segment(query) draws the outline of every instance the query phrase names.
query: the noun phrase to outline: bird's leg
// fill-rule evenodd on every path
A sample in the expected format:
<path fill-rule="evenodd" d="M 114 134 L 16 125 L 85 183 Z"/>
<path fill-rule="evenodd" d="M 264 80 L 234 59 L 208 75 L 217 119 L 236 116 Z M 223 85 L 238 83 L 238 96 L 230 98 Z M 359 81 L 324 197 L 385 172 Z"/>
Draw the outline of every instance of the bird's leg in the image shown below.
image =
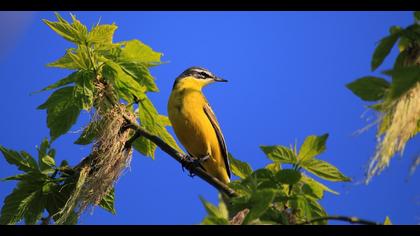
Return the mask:
<path fill-rule="evenodd" d="M 185 167 L 186 168 L 188 169 L 190 173 L 189 174 L 190 177 L 194 177 L 196 175 L 190 170 L 193 168 L 202 167 L 202 165 L 200 165 L 206 161 L 206 160 L 210 158 L 209 154 L 200 158 L 194 157 L 189 155 L 185 155 L 184 158 L 184 159 L 187 163 L 186 164 L 182 164 L 182 168 L 183 172 Z"/>

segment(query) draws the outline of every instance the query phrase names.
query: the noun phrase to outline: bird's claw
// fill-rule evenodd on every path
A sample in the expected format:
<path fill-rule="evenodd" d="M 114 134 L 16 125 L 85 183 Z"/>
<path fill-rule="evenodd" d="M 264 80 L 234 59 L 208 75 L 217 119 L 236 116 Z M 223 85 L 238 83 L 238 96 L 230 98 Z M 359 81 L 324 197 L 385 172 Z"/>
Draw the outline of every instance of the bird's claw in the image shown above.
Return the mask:
<path fill-rule="evenodd" d="M 184 158 L 185 161 L 189 163 L 183 164 L 182 165 L 182 169 L 184 172 L 186 167 L 189 171 L 189 176 L 191 177 L 193 177 L 197 174 L 195 174 L 190 170 L 198 167 L 202 167 L 201 164 L 205 161 L 209 159 L 210 157 L 209 155 L 203 156 L 205 157 L 198 158 L 187 155 L 185 155 Z"/>

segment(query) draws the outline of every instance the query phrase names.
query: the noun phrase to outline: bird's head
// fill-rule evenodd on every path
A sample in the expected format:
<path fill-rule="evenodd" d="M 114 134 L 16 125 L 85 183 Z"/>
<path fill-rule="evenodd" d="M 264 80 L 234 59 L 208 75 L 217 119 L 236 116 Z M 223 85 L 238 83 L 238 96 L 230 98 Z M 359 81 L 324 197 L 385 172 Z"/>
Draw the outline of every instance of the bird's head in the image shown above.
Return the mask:
<path fill-rule="evenodd" d="M 226 82 L 228 81 L 219 77 L 218 77 L 208 70 L 204 68 L 198 67 L 190 67 L 178 76 L 175 81 L 173 87 L 174 88 L 177 86 L 181 86 L 187 88 L 193 88 L 200 89 L 209 84 L 215 82 Z"/>

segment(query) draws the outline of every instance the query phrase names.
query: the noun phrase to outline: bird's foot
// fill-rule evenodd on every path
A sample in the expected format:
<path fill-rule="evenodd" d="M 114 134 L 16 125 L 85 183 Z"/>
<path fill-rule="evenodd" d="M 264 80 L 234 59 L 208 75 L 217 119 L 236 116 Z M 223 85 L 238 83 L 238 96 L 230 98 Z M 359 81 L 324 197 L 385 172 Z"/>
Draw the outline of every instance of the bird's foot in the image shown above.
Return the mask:
<path fill-rule="evenodd" d="M 193 157 L 193 156 L 186 155 L 185 154 L 184 159 L 187 163 L 182 164 L 182 170 L 185 171 L 184 168 L 187 168 L 189 171 L 189 175 L 190 177 L 194 177 L 195 175 L 191 170 L 196 168 L 198 167 L 202 167 L 201 163 L 202 164 L 203 163 L 211 157 L 208 155 L 205 156 L 200 158 Z"/>

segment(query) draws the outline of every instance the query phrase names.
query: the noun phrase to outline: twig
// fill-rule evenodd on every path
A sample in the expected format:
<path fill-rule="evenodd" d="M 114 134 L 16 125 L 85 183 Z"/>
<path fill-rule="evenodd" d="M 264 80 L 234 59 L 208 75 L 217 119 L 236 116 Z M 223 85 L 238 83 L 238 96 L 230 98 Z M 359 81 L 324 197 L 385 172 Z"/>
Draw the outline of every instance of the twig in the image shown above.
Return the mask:
<path fill-rule="evenodd" d="M 304 225 L 325 220 L 330 220 L 345 221 L 354 224 L 374 225 L 381 225 L 381 223 L 371 221 L 360 219 L 356 217 L 337 216 L 328 216 L 324 217 L 314 218 L 312 219 L 299 224 L 297 225 Z"/>
<path fill-rule="evenodd" d="M 123 115 L 125 120 L 128 124 L 125 128 L 130 128 L 135 130 L 135 134 L 128 140 L 126 142 L 125 147 L 131 146 L 134 141 L 141 136 L 151 141 L 157 145 L 161 150 L 165 152 L 177 161 L 189 171 L 202 179 L 229 197 L 233 197 L 237 196 L 236 192 L 228 186 L 216 178 L 209 174 L 202 168 L 198 166 L 190 165 L 190 162 L 186 158 L 184 154 L 179 152 L 161 139 L 158 136 L 154 135 L 143 128 L 138 124 L 125 115 Z M 85 164 L 88 163 L 92 156 L 92 154 L 81 161 L 75 168 L 79 168 Z M 105 93 L 105 97 L 111 104 L 115 104 L 113 100 Z"/>
<path fill-rule="evenodd" d="M 181 165 L 186 167 L 190 172 L 198 176 L 205 181 L 229 197 L 233 197 L 237 195 L 234 190 L 225 184 L 209 174 L 202 168 L 198 166 L 190 165 L 189 166 L 190 162 L 186 159 L 185 155 L 179 152 L 161 139 L 157 136 L 152 134 L 137 124 L 132 122 L 128 117 L 124 117 L 130 125 L 128 126 L 136 131 L 135 135 L 130 139 L 131 143 L 134 141 L 133 137 L 136 138 L 142 136 L 148 139 L 157 145 L 161 150 L 165 152 L 177 161 L 181 163 Z"/>
<path fill-rule="evenodd" d="M 141 136 L 140 132 L 136 131 L 132 137 L 128 140 L 126 141 L 125 146 L 124 148 L 126 149 L 130 148 L 135 140 Z"/>

